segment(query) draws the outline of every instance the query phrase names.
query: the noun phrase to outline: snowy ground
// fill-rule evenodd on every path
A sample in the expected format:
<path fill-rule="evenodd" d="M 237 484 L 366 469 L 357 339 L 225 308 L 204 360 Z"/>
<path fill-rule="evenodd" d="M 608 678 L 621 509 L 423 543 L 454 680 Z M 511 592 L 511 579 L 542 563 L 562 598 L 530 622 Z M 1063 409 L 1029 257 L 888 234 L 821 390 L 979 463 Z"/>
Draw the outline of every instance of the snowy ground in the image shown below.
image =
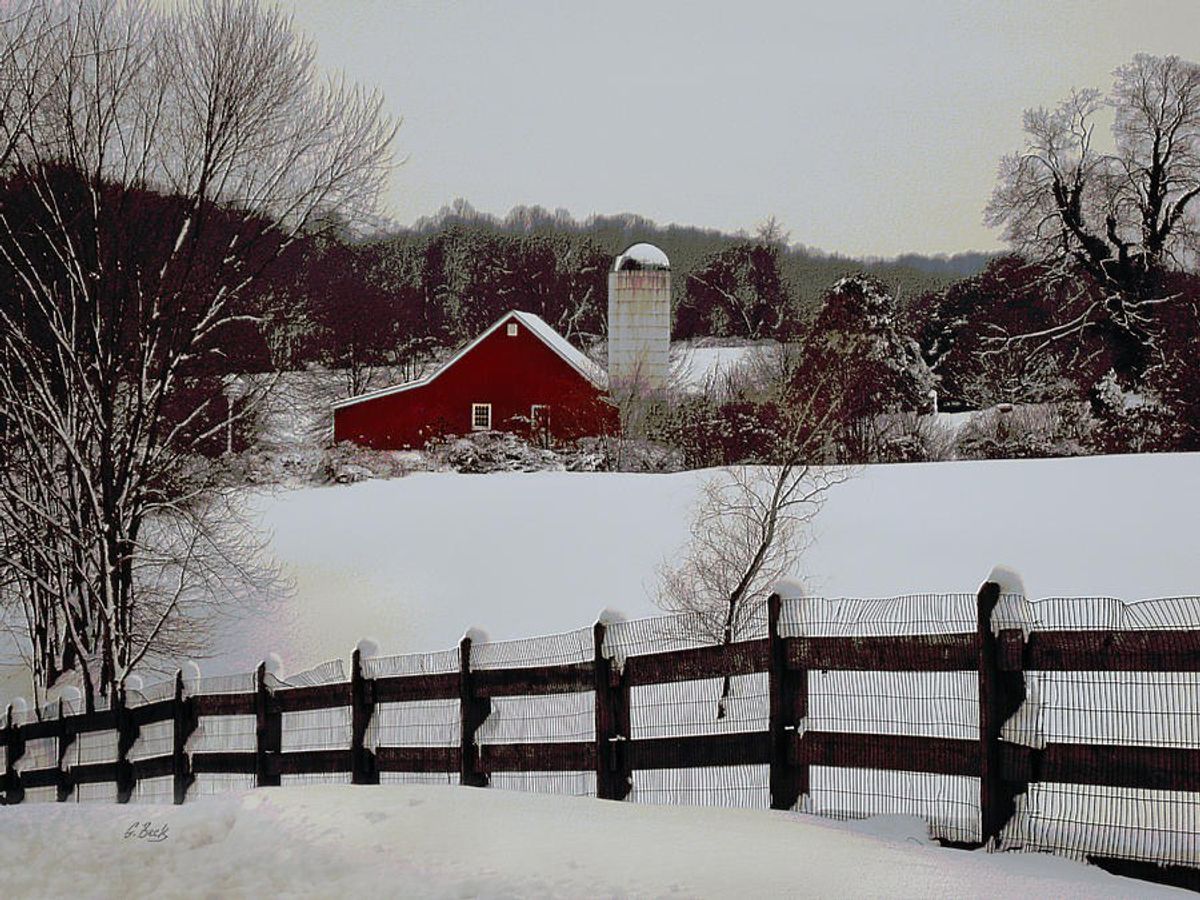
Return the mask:
<path fill-rule="evenodd" d="M 295 597 L 270 614 L 240 621 L 221 642 L 221 658 L 204 664 L 205 671 L 248 669 L 267 652 L 279 652 L 290 672 L 346 655 L 361 637 L 373 637 L 385 654 L 452 647 L 468 626 L 481 626 L 496 640 L 551 633 L 589 625 L 602 608 L 616 608 L 630 617 L 652 615 L 655 568 L 684 542 L 690 505 L 706 472 L 669 475 L 543 473 L 472 476 L 427 472 L 389 481 L 281 492 L 261 498 L 264 522 L 273 532 L 272 547 L 296 585 Z M 973 592 L 996 564 L 1012 566 L 1023 575 L 1030 596 L 1110 596 L 1129 600 L 1200 593 L 1195 547 L 1200 525 L 1200 455 L 1174 455 L 868 466 L 833 491 L 819 516 L 801 573 L 812 595 L 869 597 L 932 592 Z"/>
<path fill-rule="evenodd" d="M 1112 881 L 1104 874 L 1045 857 L 953 853 L 923 845 L 924 826 L 908 823 L 889 842 L 834 823 L 751 810 L 664 809 L 553 797 L 389 787 L 347 794 L 335 787 L 268 792 L 140 812 L 171 827 L 169 842 L 147 844 L 121 836 L 140 813 L 134 806 L 33 804 L 6 810 L 0 829 L 0 852 L 31 860 L 10 890 L 17 896 L 66 894 L 71 871 L 56 865 L 63 842 L 80 846 L 73 860 L 104 875 L 120 859 L 158 867 L 135 885 L 114 870 L 95 895 L 195 894 L 197 870 L 214 872 L 204 889 L 223 894 L 310 893 L 385 883 L 399 892 L 444 895 L 782 893 L 929 896 L 1151 896 L 1150 886 Z M 296 589 L 293 598 L 258 616 L 243 616 L 221 636 L 217 658 L 203 662 L 205 674 L 250 670 L 268 651 L 282 654 L 286 673 L 348 654 L 360 637 L 373 637 L 384 654 L 452 647 L 468 625 L 481 625 L 500 640 L 586 627 L 605 606 L 636 616 L 653 615 L 654 570 L 685 538 L 689 508 L 707 472 L 670 475 L 538 473 L 473 476 L 427 472 L 389 481 L 254 494 L 275 551 Z M 815 596 L 885 596 L 929 592 L 972 592 L 998 562 L 1018 568 L 1033 598 L 1053 595 L 1139 597 L 1195 595 L 1200 579 L 1195 560 L 1200 454 L 866 467 L 833 491 L 817 522 L 801 573 Z M 1193 847 L 1195 807 L 1173 806 L 1169 834 Z M 621 834 L 625 868 L 594 867 L 587 856 Z M 883 790 L 906 800 L 873 808 L 913 811 L 912 788 Z M 1145 830 L 1143 797 L 1123 798 L 1133 823 Z M 7 696 L 25 692 L 10 679 Z M 477 855 L 466 867 L 462 847 Z"/>
<path fill-rule="evenodd" d="M 0 858 L 5 858 L 4 897 L 273 897 L 387 896 L 474 897 L 748 896 L 972 898 L 1190 896 L 1183 891 L 1115 878 L 1098 869 L 1045 855 L 966 853 L 929 844 L 919 821 L 891 818 L 844 824 L 786 813 L 630 805 L 585 799 L 464 788 L 408 785 L 371 787 L 315 786 L 255 790 L 176 807 L 41 804 L 5 809 L 0 834 Z"/>
<path fill-rule="evenodd" d="M 215 658 L 202 663 L 205 674 L 249 670 L 270 651 L 281 655 L 289 672 L 348 654 L 361 637 L 374 638 L 385 655 L 453 647 L 468 626 L 480 626 L 496 640 L 551 633 L 589 625 L 601 609 L 614 608 L 632 617 L 657 614 L 652 598 L 656 569 L 686 539 L 688 514 L 699 484 L 713 473 L 689 472 L 671 475 L 554 473 L 476 475 L 429 473 L 345 486 L 307 488 L 255 495 L 273 550 L 295 587 L 295 596 L 258 615 L 246 615 L 224 629 Z M 849 482 L 834 488 L 817 520 L 801 573 L 812 596 L 889 596 L 911 593 L 974 591 L 998 562 L 1021 571 L 1030 596 L 1111 596 L 1129 600 L 1200 593 L 1200 569 L 1194 552 L 1200 525 L 1200 454 L 1173 454 L 1062 459 L 893 465 L 860 468 Z M 27 691 L 19 671 L 9 667 L 0 680 L 0 704 Z"/>

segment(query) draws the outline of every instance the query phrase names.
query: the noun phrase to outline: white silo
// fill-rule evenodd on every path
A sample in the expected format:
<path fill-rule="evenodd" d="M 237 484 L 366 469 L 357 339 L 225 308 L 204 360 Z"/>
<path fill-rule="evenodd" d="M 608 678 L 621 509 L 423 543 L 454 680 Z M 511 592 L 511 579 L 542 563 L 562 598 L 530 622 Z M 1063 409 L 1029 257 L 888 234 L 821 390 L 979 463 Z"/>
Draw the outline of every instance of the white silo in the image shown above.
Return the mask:
<path fill-rule="evenodd" d="M 614 394 L 644 394 L 660 393 L 666 388 L 669 365 L 671 297 L 669 260 L 664 252 L 653 244 L 639 243 L 630 247 L 616 259 L 608 280 L 608 363 L 610 388 Z"/>

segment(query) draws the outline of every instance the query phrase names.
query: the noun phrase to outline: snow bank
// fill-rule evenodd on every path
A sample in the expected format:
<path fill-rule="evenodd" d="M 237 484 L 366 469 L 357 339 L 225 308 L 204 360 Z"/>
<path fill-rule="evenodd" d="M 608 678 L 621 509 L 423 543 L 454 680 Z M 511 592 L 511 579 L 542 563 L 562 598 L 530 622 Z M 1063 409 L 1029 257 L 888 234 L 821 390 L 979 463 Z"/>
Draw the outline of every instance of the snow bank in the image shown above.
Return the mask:
<path fill-rule="evenodd" d="M 793 813 L 641 806 L 584 799 L 454 787 L 384 785 L 365 787 L 322 785 L 259 790 L 200 801 L 183 806 L 38 804 L 4 809 L 0 856 L 16 862 L 5 873 L 5 896 L 70 896 L 80 892 L 80 872 L 87 872 L 86 895 L 97 897 L 277 896 L 318 897 L 365 895 L 444 897 L 688 896 L 1025 897 L 1185 897 L 1185 892 L 1122 879 L 1073 862 L 1041 855 L 968 853 L 929 845 L 916 822 L 893 817 L 853 824 L 823 821 Z M 70 847 L 70 865 L 63 865 L 62 848 Z"/>
<path fill-rule="evenodd" d="M 466 627 L 477 622 L 497 641 L 566 631 L 594 624 L 597 609 L 613 606 L 633 618 L 659 614 L 653 600 L 656 569 L 686 541 L 690 508 L 710 471 L 672 474 L 544 473 L 471 476 L 429 472 L 391 481 L 283 492 L 259 500 L 277 557 L 296 584 L 296 597 L 276 612 L 241 621 L 222 639 L 218 658 L 204 664 L 207 673 L 252 669 L 268 648 L 301 667 L 347 653 L 365 633 L 378 640 L 383 655 L 455 648 Z M 798 574 L 809 597 L 883 597 L 934 592 L 974 594 L 998 559 L 1011 563 L 1040 596 L 1142 597 L 1194 595 L 1200 586 L 1194 563 L 1195 514 L 1190 498 L 1200 495 L 1200 454 L 868 466 L 830 492 Z"/>
<path fill-rule="evenodd" d="M 299 667 L 347 653 L 364 634 L 377 640 L 382 656 L 455 648 L 469 625 L 488 631 L 491 640 L 508 640 L 592 626 L 598 609 L 610 607 L 642 615 L 657 613 L 649 594 L 659 561 L 684 541 L 695 479 L 625 474 L 521 473 L 473 476 L 429 472 L 395 480 L 292 491 L 259 498 L 265 525 L 273 534 L 272 546 L 297 590 L 292 601 L 273 612 L 232 623 L 220 639 L 217 658 L 205 663 L 206 672 L 233 671 L 256 664 L 264 647 L 278 650 Z"/>
<path fill-rule="evenodd" d="M 656 569 L 685 542 L 691 506 L 710 471 L 668 475 L 597 473 L 521 473 L 475 476 L 427 472 L 396 480 L 260 494 L 255 498 L 280 564 L 296 586 L 295 597 L 262 614 L 248 614 L 229 625 L 218 641 L 216 658 L 202 662 L 206 675 L 250 671 L 273 649 L 298 670 L 348 653 L 365 634 L 376 639 L 384 656 L 455 648 L 466 627 L 478 622 L 498 641 L 592 626 L 598 609 L 612 606 L 634 619 L 659 614 L 652 600 Z M 998 559 L 1016 566 L 1038 597 L 1181 597 L 1199 593 L 1193 538 L 1199 522 L 1192 498 L 1200 495 L 1200 453 L 1060 459 L 867 466 L 830 492 L 797 575 L 808 597 L 887 597 L 925 593 L 974 593 Z M 1161 621 L 1177 604 L 1144 604 L 1128 615 L 1093 601 L 1066 600 L 1038 606 L 1038 615 L 1060 621 L 1104 615 L 1104 621 Z M 0 683 L 0 702 L 29 691 L 18 669 Z"/>

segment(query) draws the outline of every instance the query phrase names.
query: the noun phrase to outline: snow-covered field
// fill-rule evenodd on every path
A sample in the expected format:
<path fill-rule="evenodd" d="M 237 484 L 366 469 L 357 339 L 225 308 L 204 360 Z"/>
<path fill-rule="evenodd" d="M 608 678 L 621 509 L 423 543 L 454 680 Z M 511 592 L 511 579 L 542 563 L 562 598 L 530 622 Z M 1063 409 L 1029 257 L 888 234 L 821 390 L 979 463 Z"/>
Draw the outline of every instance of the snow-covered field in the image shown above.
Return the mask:
<path fill-rule="evenodd" d="M 497 897 L 736 896 L 985 898 L 1188 897 L 1184 891 L 1116 878 L 1098 869 L 1044 855 L 968 853 L 931 845 L 917 820 L 886 818 L 860 823 L 840 823 L 777 812 L 640 806 L 577 798 L 422 785 L 359 787 L 328 785 L 259 790 L 207 799 L 180 807 L 41 804 L 4 809 L 0 855 L 6 862 L 3 897 L 307 897 L 358 896 Z"/>
<path fill-rule="evenodd" d="M 247 670 L 268 652 L 279 653 L 294 672 L 333 657 L 347 657 L 360 637 L 374 638 L 384 654 L 451 648 L 470 625 L 484 628 L 494 640 L 552 633 L 589 625 L 602 608 L 614 608 L 631 617 L 654 615 L 653 591 L 656 567 L 686 539 L 689 510 L 706 471 L 670 475 L 554 473 L 475 475 L 423 473 L 388 481 L 284 491 L 259 497 L 264 525 L 273 532 L 272 547 L 295 586 L 294 597 L 263 615 L 241 619 L 221 638 L 218 659 L 203 662 L 205 672 Z M 1200 454 L 870 466 L 833 490 L 818 517 L 800 572 L 811 595 L 871 597 L 914 593 L 973 592 L 997 563 L 1021 572 L 1030 596 L 1116 597 L 1128 600 L 1200 594 L 1200 566 L 1196 552 L 1200 523 Z"/>
<path fill-rule="evenodd" d="M 182 808 L 31 804 L 5 811 L 0 847 L 51 881 L 16 881 L 15 891 L 55 896 L 59 870 L 39 863 L 39 834 L 67 835 L 82 864 L 104 868 L 107 859 L 142 859 L 164 870 L 131 889 L 116 871 L 98 893 L 187 893 L 195 869 L 215 865 L 219 893 L 290 892 L 313 888 L 315 871 L 336 887 L 388 883 L 435 895 L 791 892 L 968 896 L 1128 896 L 1125 884 L 1067 862 L 1023 854 L 995 857 L 938 850 L 925 844 L 925 825 L 910 823 L 900 841 L 881 841 L 843 825 L 756 810 L 658 809 L 644 803 L 677 798 L 681 785 L 638 772 L 630 805 L 393 785 L 351 792 L 332 786 L 205 799 Z M 420 473 L 396 480 L 251 494 L 295 594 L 256 614 L 226 624 L 204 674 L 247 672 L 269 652 L 283 656 L 285 674 L 347 656 L 360 637 L 372 637 L 385 655 L 453 647 L 468 626 L 481 626 L 498 640 L 579 629 L 606 607 L 633 617 L 653 615 L 654 569 L 684 541 L 690 507 L 709 471 L 665 475 L 543 473 L 482 475 Z M 1200 454 L 1002 462 L 973 462 L 865 467 L 833 490 L 815 525 L 800 573 L 811 597 L 973 592 L 998 562 L 1019 569 L 1032 596 L 1193 596 L 1200 582 L 1195 550 Z M 861 784 L 817 767 L 813 811 L 837 814 L 938 812 L 944 826 L 973 829 L 975 787 L 965 778 L 920 785 L 883 777 L 863 807 Z M 1040 798 L 1054 836 L 1025 835 L 1027 845 L 1064 846 L 1060 824 L 1096 814 L 1079 828 L 1145 848 L 1148 797 L 1128 791 L 1078 800 L 1077 792 Z M 1196 807 L 1184 798 L 1154 808 L 1175 860 L 1195 853 Z M 725 786 L 741 805 L 761 805 L 766 791 L 762 767 L 733 767 L 711 784 L 684 786 L 685 802 L 699 802 L 689 791 Z M 735 680 L 728 727 L 764 728 L 765 694 L 749 675 Z M 1123 695 L 1088 683 L 1077 688 L 1106 706 L 1088 727 L 1125 728 Z M 169 824 L 175 843 L 147 844 L 120 836 L 138 816 Z M 879 730 L 885 714 L 867 702 L 835 711 L 849 730 Z M 584 850 L 621 836 L 625 867 L 593 867 Z M 687 733 L 710 733 L 716 693 L 683 705 L 704 720 L 685 723 Z M 975 728 L 969 692 L 958 698 L 968 739 Z M 531 864 L 524 837 L 549 847 L 531 858 L 558 860 L 552 867 Z M 1195 716 L 1176 704 L 1167 711 L 1175 725 L 1195 726 Z M 1115 607 L 1080 604 L 1098 627 Z M 495 728 L 523 726 L 497 706 Z M 819 717 L 824 694 L 817 678 L 811 714 Z M 1117 806 L 1129 835 L 1115 834 Z M 462 862 L 463 845 L 477 854 L 471 866 Z M 8 698 L 23 690 L 10 676 Z M 956 719 L 921 726 L 955 727 Z M 395 846 L 417 848 L 398 858 Z M 384 743 L 405 743 L 399 732 Z"/>

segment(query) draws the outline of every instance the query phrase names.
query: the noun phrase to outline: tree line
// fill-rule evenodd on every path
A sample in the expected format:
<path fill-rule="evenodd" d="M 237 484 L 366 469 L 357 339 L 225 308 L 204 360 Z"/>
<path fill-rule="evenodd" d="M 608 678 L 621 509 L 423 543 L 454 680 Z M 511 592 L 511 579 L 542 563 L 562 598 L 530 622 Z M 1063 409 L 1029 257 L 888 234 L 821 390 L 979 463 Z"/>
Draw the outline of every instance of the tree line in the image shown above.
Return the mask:
<path fill-rule="evenodd" d="M 552 213 L 538 207 L 517 207 L 502 219 L 477 212 L 464 201 L 457 201 L 436 216 L 386 234 L 360 238 L 344 232 L 316 240 L 296 250 L 288 267 L 289 275 L 275 284 L 274 364 L 294 368 L 313 362 L 349 371 L 348 389 L 363 389 L 370 366 L 406 364 L 470 340 L 504 312 L 514 308 L 535 312 L 570 340 L 586 348 L 602 342 L 606 334 L 607 274 L 618 254 L 632 244 L 646 240 L 664 249 L 672 263 L 673 339 L 686 340 L 703 337 L 786 340 L 796 337 L 815 317 L 825 290 L 840 277 L 861 270 L 877 275 L 899 297 L 907 299 L 953 280 L 940 268 L 947 260 L 925 260 L 932 272 L 910 263 L 862 262 L 794 247 L 771 219 L 753 235 L 735 235 L 675 225 L 659 226 L 637 215 L 595 216 L 579 223 L 564 212 Z"/>
<path fill-rule="evenodd" d="M 921 410 L 928 396 L 944 410 L 999 409 L 983 421 L 971 452 L 988 457 L 1200 449 L 1200 232 L 1200 65 L 1177 58 L 1140 54 L 1114 71 L 1110 89 L 1075 90 L 1055 108 L 1026 111 L 1024 146 L 1003 158 L 985 220 L 1002 231 L 1012 252 L 990 260 L 982 271 L 907 299 L 878 279 L 861 273 L 828 288 L 810 325 L 797 327 L 792 350 L 777 354 L 772 391 L 763 392 L 764 379 L 727 386 L 721 397 L 692 403 L 688 444 L 706 464 L 759 457 L 781 437 L 773 425 L 780 407 L 796 407 L 829 390 L 834 461 L 934 458 L 919 420 L 897 429 L 897 415 Z M 1102 142 L 1098 128 L 1105 112 L 1113 117 L 1109 138 Z"/>

